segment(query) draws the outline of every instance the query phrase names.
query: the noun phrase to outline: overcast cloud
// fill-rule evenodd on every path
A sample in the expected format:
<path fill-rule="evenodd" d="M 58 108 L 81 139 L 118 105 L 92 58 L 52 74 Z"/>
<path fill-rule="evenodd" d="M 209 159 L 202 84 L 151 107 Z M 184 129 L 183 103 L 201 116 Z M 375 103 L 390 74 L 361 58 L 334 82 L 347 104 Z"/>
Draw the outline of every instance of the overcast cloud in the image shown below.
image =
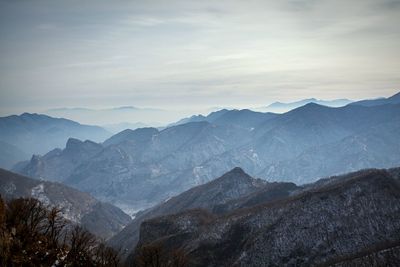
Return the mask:
<path fill-rule="evenodd" d="M 0 1 L 0 115 L 28 111 L 38 111 L 56 107 L 104 107 L 124 105 L 178 109 L 219 106 L 250 107 L 262 106 L 274 101 L 288 101 L 312 97 L 328 99 L 341 98 L 357 99 L 391 95 L 400 90 L 400 1 L 387 0 L 333 1 L 298 0 L 274 1 L 103 1 Z"/>

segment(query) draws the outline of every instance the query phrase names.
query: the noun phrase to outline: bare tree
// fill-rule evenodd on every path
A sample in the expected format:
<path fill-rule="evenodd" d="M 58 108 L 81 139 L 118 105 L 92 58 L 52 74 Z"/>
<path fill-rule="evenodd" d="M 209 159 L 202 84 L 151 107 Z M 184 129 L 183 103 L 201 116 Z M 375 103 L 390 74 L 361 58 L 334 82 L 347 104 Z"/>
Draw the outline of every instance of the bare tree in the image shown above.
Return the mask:
<path fill-rule="evenodd" d="M 62 236 L 62 232 L 66 226 L 67 224 L 66 220 L 65 219 L 61 217 L 61 211 L 62 210 L 57 207 L 52 207 L 54 208 L 51 208 L 47 215 L 47 225 L 45 230 L 44 233 L 50 240 L 53 246 L 57 246 L 59 243 Z"/>
<path fill-rule="evenodd" d="M 38 200 L 26 198 L 15 199 L 5 204 L 0 195 L 0 266 L 53 266 L 51 265 L 74 267 L 83 266 L 88 267 L 95 266 L 120 267 L 120 261 L 118 253 L 101 242 L 97 241 L 94 235 L 79 226 L 69 227 L 67 222 L 61 215 L 61 210 L 56 207 L 48 209 Z"/>
<path fill-rule="evenodd" d="M 109 247 L 107 247 L 102 241 L 96 248 L 95 253 L 95 257 L 97 265 L 97 266 L 106 267 L 116 267 L 120 266 L 120 260 L 119 253 L 113 249 Z"/>
<path fill-rule="evenodd" d="M 8 206 L 8 210 L 7 223 L 13 225 L 15 228 L 15 234 L 19 234 L 21 238 L 26 239 L 26 241 L 33 240 L 37 239 L 39 233 L 41 232 L 42 228 L 45 224 L 47 217 L 47 211 L 43 204 L 39 201 L 35 199 L 31 198 L 20 198 L 11 201 Z M 30 235 L 25 234 L 30 232 Z"/>
<path fill-rule="evenodd" d="M 136 259 L 136 263 L 138 267 L 164 267 L 163 262 L 163 250 L 161 246 L 159 245 L 149 245 L 145 246 L 142 246 L 139 251 L 138 255 Z"/>
<path fill-rule="evenodd" d="M 0 266 L 7 266 L 8 263 L 10 259 L 10 236 L 8 230 L 7 232 L 6 223 L 6 208 L 5 203 L 0 194 Z"/>
<path fill-rule="evenodd" d="M 166 251 L 161 244 L 157 244 L 153 245 L 147 245 L 140 247 L 137 255 L 135 261 L 135 266 L 142 267 L 187 267 L 189 263 L 189 259 L 187 255 L 183 249 L 178 249 L 170 251 Z"/>
<path fill-rule="evenodd" d="M 171 258 L 169 262 L 169 267 L 187 267 L 189 264 L 189 259 L 187 253 L 182 249 L 177 249 L 172 252 Z"/>
<path fill-rule="evenodd" d="M 94 247 L 96 246 L 96 240 L 94 236 L 89 232 L 83 228 L 79 226 L 75 226 L 70 234 L 70 247 L 69 251 L 65 260 L 67 265 L 72 267 L 85 266 L 89 267 L 91 266 L 95 266 L 92 255 Z"/>

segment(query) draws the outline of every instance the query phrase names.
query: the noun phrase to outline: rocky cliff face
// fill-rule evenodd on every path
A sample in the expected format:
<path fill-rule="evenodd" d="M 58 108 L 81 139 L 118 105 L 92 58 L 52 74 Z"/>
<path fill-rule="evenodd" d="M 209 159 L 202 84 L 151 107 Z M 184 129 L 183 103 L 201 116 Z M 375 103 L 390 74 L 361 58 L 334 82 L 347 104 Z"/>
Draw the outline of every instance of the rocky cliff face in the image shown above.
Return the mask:
<path fill-rule="evenodd" d="M 273 266 L 294 265 L 299 266 L 322 265 L 333 265 L 344 266 L 371 263 L 386 265 L 400 260 L 398 252 L 400 244 L 400 182 L 398 178 L 398 171 L 367 170 L 329 180 L 324 180 L 319 183 L 311 185 L 284 199 L 264 202 L 251 207 L 236 209 L 220 217 L 203 210 L 187 211 L 177 214 L 154 218 L 142 223 L 137 251 L 142 247 L 148 245 L 161 244 L 168 252 L 179 248 L 185 250 L 190 260 L 190 266 Z"/>
<path fill-rule="evenodd" d="M 130 217 L 115 206 L 105 203 L 100 202 L 88 194 L 58 183 L 42 181 L 26 177 L 0 169 L 0 194 L 7 199 L 23 197 L 32 197 L 37 199 L 46 205 L 61 207 L 63 217 L 74 223 L 80 224 L 97 236 L 107 239 L 118 232 L 131 221 Z"/>
<path fill-rule="evenodd" d="M 69 138 L 64 149 L 55 149 L 43 156 L 37 155 L 32 156 L 30 162 L 20 167 L 18 171 L 30 177 L 40 178 L 52 181 L 57 181 L 61 182 L 68 178 L 77 167 L 102 151 L 102 145 L 88 140 L 83 141 L 73 138 Z"/>

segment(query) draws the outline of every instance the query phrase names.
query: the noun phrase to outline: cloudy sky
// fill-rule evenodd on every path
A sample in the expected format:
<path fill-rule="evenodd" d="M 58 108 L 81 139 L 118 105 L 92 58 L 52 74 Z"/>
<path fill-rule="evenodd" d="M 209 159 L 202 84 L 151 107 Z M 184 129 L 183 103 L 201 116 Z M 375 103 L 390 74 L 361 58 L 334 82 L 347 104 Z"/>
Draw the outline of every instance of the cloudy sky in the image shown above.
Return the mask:
<path fill-rule="evenodd" d="M 126 1 L 120 0 L 108 1 L 0 0 L 0 114 L 19 113 L 23 111 L 38 111 L 56 107 L 105 107 L 125 105 L 180 109 L 221 106 L 246 107 L 262 106 L 277 100 L 288 101 L 311 97 L 328 99 L 339 98 L 357 99 L 391 95 L 400 90 L 400 0 L 370 0 L 340 1 L 313 0 L 253 1 Z"/>

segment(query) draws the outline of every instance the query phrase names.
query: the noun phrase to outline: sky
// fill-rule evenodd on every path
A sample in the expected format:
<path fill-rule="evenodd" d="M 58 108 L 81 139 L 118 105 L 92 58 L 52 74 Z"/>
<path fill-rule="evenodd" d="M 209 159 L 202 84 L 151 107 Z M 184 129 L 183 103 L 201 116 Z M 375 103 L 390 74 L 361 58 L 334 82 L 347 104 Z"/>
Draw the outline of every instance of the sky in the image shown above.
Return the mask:
<path fill-rule="evenodd" d="M 348 98 L 353 100 L 392 95 L 400 90 L 400 0 L 379 0 L 329 1 L 325 0 L 239 1 L 128 1 L 120 0 L 56 1 L 0 0 L 0 115 L 62 107 L 102 108 L 128 105 L 178 110 L 201 109 L 216 107 L 235 107 L 239 108 L 264 106 L 275 101 L 291 101 L 313 97 L 324 99 Z"/>

